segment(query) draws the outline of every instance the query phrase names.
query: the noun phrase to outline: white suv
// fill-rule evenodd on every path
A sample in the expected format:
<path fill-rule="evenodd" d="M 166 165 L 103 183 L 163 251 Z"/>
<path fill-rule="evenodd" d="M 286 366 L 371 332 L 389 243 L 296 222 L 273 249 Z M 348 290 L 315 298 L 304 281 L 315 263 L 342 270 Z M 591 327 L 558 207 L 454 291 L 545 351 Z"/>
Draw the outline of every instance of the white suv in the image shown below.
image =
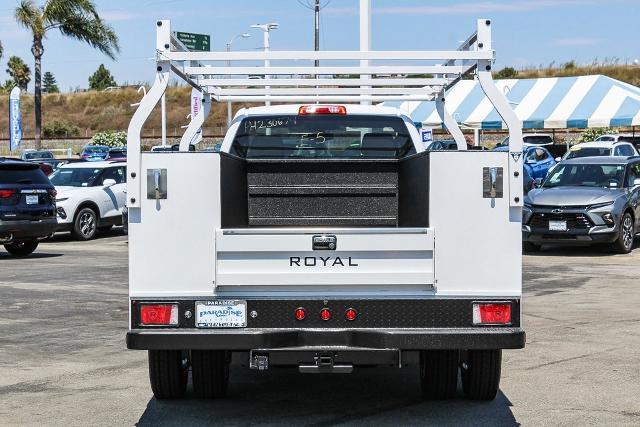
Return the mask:
<path fill-rule="evenodd" d="M 569 149 L 562 160 L 582 157 L 605 156 L 626 157 L 637 156 L 638 152 L 632 144 L 627 142 L 601 141 L 595 141 L 591 142 L 586 142 L 574 145 Z"/>
<path fill-rule="evenodd" d="M 88 240 L 94 237 L 97 231 L 107 231 L 114 225 L 120 225 L 122 220 L 121 212 L 125 202 L 126 178 L 126 164 L 121 162 L 100 161 L 102 162 L 83 162 L 71 163 L 64 165 L 58 169 L 49 177 L 57 192 L 56 202 L 59 231 L 71 231 L 74 237 L 81 240 Z"/>

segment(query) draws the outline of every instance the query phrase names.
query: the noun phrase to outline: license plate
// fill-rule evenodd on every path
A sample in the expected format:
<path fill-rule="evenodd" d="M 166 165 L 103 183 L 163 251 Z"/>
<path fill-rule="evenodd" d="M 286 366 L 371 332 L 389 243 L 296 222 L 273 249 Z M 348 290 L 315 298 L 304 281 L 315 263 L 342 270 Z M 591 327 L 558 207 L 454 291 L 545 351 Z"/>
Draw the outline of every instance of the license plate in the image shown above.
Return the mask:
<path fill-rule="evenodd" d="M 37 195 L 26 195 L 26 204 L 31 205 L 40 203 L 39 202 L 39 196 Z"/>
<path fill-rule="evenodd" d="M 200 301 L 196 302 L 196 327 L 201 328 L 235 328 L 246 327 L 246 301 L 240 300 L 215 300 L 213 301 Z"/>
<path fill-rule="evenodd" d="M 567 222 L 565 221 L 549 221 L 549 230 L 552 231 L 567 231 Z"/>

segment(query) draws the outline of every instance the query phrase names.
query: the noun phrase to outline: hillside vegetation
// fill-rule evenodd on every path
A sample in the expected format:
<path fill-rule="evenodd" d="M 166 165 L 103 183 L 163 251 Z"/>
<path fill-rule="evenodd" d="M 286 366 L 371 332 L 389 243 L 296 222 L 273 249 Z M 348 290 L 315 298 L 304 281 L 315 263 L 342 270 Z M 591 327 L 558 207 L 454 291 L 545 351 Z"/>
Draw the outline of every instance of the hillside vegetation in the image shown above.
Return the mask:
<path fill-rule="evenodd" d="M 126 130 L 135 108 L 130 105 L 139 101 L 142 97 L 133 87 L 109 92 L 90 91 L 70 94 L 43 94 L 43 121 L 46 137 L 55 136 L 91 136 L 98 131 L 111 130 Z M 521 70 L 505 69 L 495 73 L 497 78 L 531 78 L 576 76 L 594 74 L 602 74 L 640 87 L 640 66 L 607 65 L 597 64 L 583 67 L 570 62 L 553 69 L 553 67 Z M 191 87 L 174 87 L 167 90 L 167 127 L 169 136 L 182 135 L 180 127 L 188 123 L 187 115 L 189 111 Z M 215 103 L 205 125 L 205 134 L 216 135 L 223 133 L 227 118 L 226 103 Z M 25 94 L 22 98 L 23 125 L 25 138 L 32 138 L 34 129 L 33 94 Z M 158 105 L 147 122 L 143 132 L 144 137 L 159 136 L 161 124 L 160 109 Z M 0 138 L 8 138 L 8 95 L 0 96 Z M 234 103 L 234 112 L 242 106 Z"/>

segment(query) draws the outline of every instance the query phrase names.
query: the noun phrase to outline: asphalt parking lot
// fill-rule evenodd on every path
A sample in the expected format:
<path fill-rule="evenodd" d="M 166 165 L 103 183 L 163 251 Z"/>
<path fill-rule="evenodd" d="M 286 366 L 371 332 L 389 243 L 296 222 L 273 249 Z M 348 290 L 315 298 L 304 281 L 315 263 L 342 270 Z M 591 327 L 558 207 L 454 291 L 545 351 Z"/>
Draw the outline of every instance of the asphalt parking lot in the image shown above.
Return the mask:
<path fill-rule="evenodd" d="M 630 255 L 614 255 L 595 249 L 550 250 L 524 257 L 524 318 L 528 344 L 524 350 L 504 352 L 502 388 L 497 400 L 482 404 L 461 399 L 443 402 L 423 402 L 420 397 L 417 370 L 362 370 L 350 375 L 301 375 L 291 370 L 273 370 L 259 373 L 234 369 L 231 373 L 230 398 L 217 401 L 189 399 L 173 402 L 155 401 L 148 385 L 146 352 L 126 350 L 124 340 L 127 324 L 127 241 L 116 228 L 111 234 L 90 242 L 73 242 L 65 234 L 41 245 L 31 258 L 13 259 L 0 249 L 0 298 L 3 310 L 0 316 L 0 424 L 111 425 L 294 424 L 317 425 L 349 424 L 364 425 L 423 425 L 427 424 L 484 425 L 640 425 L 640 244 Z"/>

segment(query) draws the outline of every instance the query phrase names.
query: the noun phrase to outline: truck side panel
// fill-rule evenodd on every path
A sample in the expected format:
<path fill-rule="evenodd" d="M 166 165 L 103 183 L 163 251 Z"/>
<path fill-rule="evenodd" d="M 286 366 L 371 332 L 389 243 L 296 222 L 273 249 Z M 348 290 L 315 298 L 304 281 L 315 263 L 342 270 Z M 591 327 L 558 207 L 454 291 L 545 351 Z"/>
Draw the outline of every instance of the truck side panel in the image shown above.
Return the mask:
<path fill-rule="evenodd" d="M 141 160 L 142 185 L 141 198 L 141 208 L 129 208 L 129 284 L 131 297 L 152 297 L 200 296 L 213 294 L 215 274 L 215 232 L 220 223 L 219 172 L 219 155 L 215 153 L 202 153 L 172 152 L 168 153 L 143 153 Z M 147 198 L 147 173 L 156 169 L 166 170 L 167 195 L 165 199 Z"/>

